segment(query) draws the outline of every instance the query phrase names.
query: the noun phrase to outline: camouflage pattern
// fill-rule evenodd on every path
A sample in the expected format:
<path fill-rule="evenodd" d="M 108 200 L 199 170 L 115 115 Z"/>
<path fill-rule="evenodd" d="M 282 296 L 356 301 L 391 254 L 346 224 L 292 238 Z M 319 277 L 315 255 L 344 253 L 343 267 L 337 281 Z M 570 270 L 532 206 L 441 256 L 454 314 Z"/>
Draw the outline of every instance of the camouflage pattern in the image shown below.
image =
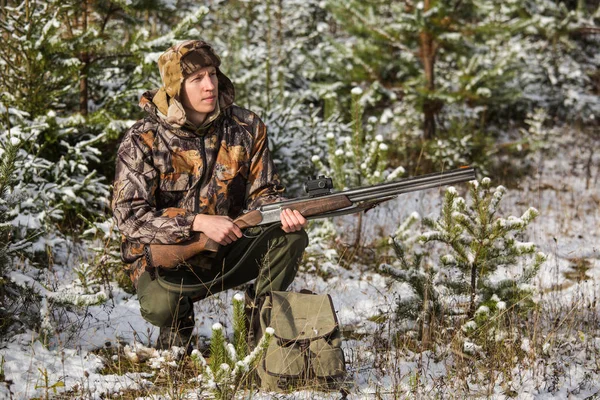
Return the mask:
<path fill-rule="evenodd" d="M 280 200 L 283 191 L 269 152 L 266 127 L 257 115 L 233 104 L 233 86 L 225 76 L 226 82 L 222 87 L 219 78 L 219 106 L 215 111 L 209 124 L 197 129 L 187 122 L 179 127 L 168 122 L 166 114 L 162 113 L 154 100 L 161 91 L 172 101 L 164 87 L 156 91 L 145 92 L 139 105 L 146 111 L 147 116 L 133 125 L 125 134 L 118 151 L 112 203 L 113 212 L 119 229 L 123 236 L 121 251 L 123 260 L 128 264 L 130 275 L 135 284 L 146 267 L 143 255 L 143 246 L 150 243 L 173 244 L 188 240 L 193 234 L 191 227 L 196 214 L 224 215 L 234 218 L 240 215 L 244 209 L 254 209 L 265 203 Z"/>

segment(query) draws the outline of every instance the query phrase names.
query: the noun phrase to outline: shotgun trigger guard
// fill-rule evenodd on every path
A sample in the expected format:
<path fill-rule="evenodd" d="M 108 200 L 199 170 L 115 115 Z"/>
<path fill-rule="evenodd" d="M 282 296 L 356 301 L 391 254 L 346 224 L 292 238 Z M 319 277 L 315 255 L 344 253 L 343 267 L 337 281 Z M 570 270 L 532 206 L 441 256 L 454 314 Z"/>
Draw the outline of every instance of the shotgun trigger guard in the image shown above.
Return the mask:
<path fill-rule="evenodd" d="M 254 227 L 260 229 L 260 231 L 256 234 L 254 234 L 250 235 L 245 232 L 249 231 L 246 229 L 242 232 L 243 236 L 244 237 L 252 239 L 259 237 L 264 231 L 264 227 L 262 226 L 258 226 Z"/>

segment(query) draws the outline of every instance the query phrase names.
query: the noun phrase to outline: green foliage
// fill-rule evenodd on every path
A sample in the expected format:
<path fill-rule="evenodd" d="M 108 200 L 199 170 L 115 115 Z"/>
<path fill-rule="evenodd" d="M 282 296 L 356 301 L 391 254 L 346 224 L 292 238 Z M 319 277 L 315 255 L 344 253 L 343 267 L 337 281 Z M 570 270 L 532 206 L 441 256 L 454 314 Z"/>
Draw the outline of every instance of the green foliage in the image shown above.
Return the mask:
<path fill-rule="evenodd" d="M 268 328 L 254 350 L 248 354 L 248 348 L 246 343 L 244 303 L 243 296 L 238 294 L 233 298 L 233 327 L 234 331 L 233 338 L 233 344 L 226 341 L 223 326 L 217 323 L 212 326 L 212 333 L 210 345 L 210 354 L 208 362 L 199 350 L 192 351 L 192 359 L 202 373 L 202 384 L 211 394 L 213 398 L 222 400 L 231 399 L 243 383 L 247 380 L 256 364 L 266 351 L 274 332 L 271 328 Z"/>
<path fill-rule="evenodd" d="M 537 251 L 535 244 L 519 242 L 518 238 L 524 234 L 528 226 L 539 214 L 532 207 L 519 218 L 511 216 L 504 218 L 499 215 L 499 204 L 507 190 L 501 186 L 492 189 L 489 178 L 485 178 L 480 182 L 471 180 L 469 204 L 454 188 L 448 188 L 445 193 L 442 212 L 439 218 L 423 218 L 423 227 L 415 230 L 419 217 L 416 213 L 408 217 L 398 228 L 390 240 L 397 260 L 391 265 L 383 264 L 378 268 L 399 281 L 408 283 L 413 291 L 413 296 L 398 299 L 397 318 L 403 320 L 405 329 L 416 329 L 411 323 L 417 322 L 423 338 L 427 335 L 432 322 L 452 321 L 455 316 L 468 317 L 469 322 L 464 324 L 463 331 L 470 338 L 475 331 L 484 338 L 504 330 L 504 315 L 508 309 L 512 312 L 527 311 L 533 306 L 531 281 L 547 257 Z M 520 272 L 507 278 L 504 270 L 516 270 Z M 447 252 L 437 259 L 428 255 L 438 252 Z M 431 231 L 417 233 L 427 226 Z"/>
<path fill-rule="evenodd" d="M 60 99 L 67 95 L 70 85 L 76 78 L 78 61 L 62 58 L 60 52 L 69 46 L 60 39 L 60 23 L 56 18 L 65 8 L 57 1 L 44 2 L 38 1 L 28 1 L 26 2 L 10 2 L 3 11 L 4 17 L 0 19 L 0 33 L 4 44 L 0 50 L 0 58 L 4 61 L 1 66 L 2 70 L 0 77 L 4 89 L 0 95 L 0 101 L 9 103 L 16 108 L 21 109 L 31 115 L 39 115 L 45 113 L 50 106 L 57 107 Z M 62 74 L 54 73 L 58 68 Z"/>
<path fill-rule="evenodd" d="M 469 288 L 470 299 L 469 314 L 473 315 L 478 304 L 489 299 L 495 293 L 510 305 L 518 304 L 521 299 L 529 290 L 526 286 L 535 275 L 546 258 L 542 253 L 536 253 L 536 246 L 532 243 L 524 243 L 517 240 L 518 235 L 524 233 L 527 227 L 539 214 L 534 208 L 530 208 L 519 218 L 512 216 L 505 218 L 497 216 L 499 204 L 507 190 L 502 185 L 492 190 L 489 178 L 485 178 L 480 182 L 470 181 L 470 205 L 463 199 L 453 187 L 446 190 L 442 213 L 438 219 L 424 219 L 424 224 L 433 230 L 422 234 L 421 239 L 424 243 L 436 241 L 447 245 L 451 252 L 441 257 L 442 267 L 446 269 L 456 268 L 470 281 Z M 499 267 L 515 267 L 522 264 L 522 273 L 518 279 L 507 279 L 493 283 L 489 279 Z"/>
<path fill-rule="evenodd" d="M 226 343 L 222 324 L 217 323 L 212 326 L 212 334 L 210 344 L 210 356 L 209 367 L 214 374 L 215 380 L 220 381 L 223 377 L 227 372 L 228 374 L 231 360 L 228 353 L 228 344 Z"/>
<path fill-rule="evenodd" d="M 452 118 L 447 121 L 447 126 L 439 132 L 437 138 L 426 143 L 423 158 L 430 163 L 432 169 L 438 171 L 457 168 L 467 165 L 477 168 L 481 173 L 486 174 L 492 163 L 492 157 L 497 151 L 496 144 L 491 135 L 485 133 L 478 130 L 479 125 L 476 120 L 465 118 Z"/>
<path fill-rule="evenodd" d="M 300 104 L 298 99 L 286 99 L 282 104 L 272 108 L 265 116 L 265 122 L 268 127 L 269 137 L 269 145 L 273 159 L 289 197 L 303 195 L 301 191 L 303 184 L 309 177 L 314 175 L 315 166 L 311 161 L 311 155 L 323 154 L 326 150 L 326 136 L 339 136 L 345 127 L 333 118 L 325 120 L 319 116 L 320 110 L 313 107 L 311 102 L 308 106 Z"/>
<path fill-rule="evenodd" d="M 233 322 L 234 326 L 233 345 L 238 358 L 242 358 L 248 355 L 249 352 L 247 340 L 248 334 L 246 322 L 245 301 L 244 296 L 240 294 L 236 294 L 233 299 Z"/>
<path fill-rule="evenodd" d="M 399 298 L 397 302 L 396 316 L 399 320 L 417 321 L 419 325 L 419 333 L 422 334 L 432 319 L 442 315 L 442 307 L 441 298 L 434 284 L 434 280 L 437 272 L 431 265 L 425 264 L 426 260 L 425 254 L 419 250 L 415 249 L 419 236 L 414 234 L 413 229 L 415 224 L 420 221 L 420 216 L 415 212 L 404 221 L 390 238 L 390 242 L 397 260 L 393 265 L 383 264 L 379 266 L 379 270 L 399 281 L 408 283 L 413 290 L 413 295 L 406 298 Z"/>
<path fill-rule="evenodd" d="M 17 167 L 16 162 L 19 148 L 9 140 L 4 143 L 0 143 L 0 210 L 0 277 L 4 276 L 8 262 L 9 247 L 11 243 L 12 228 L 9 219 L 8 212 L 13 205 L 9 195 L 15 185 L 14 174 Z"/>
<path fill-rule="evenodd" d="M 269 143 L 273 158 L 288 195 L 301 195 L 302 184 L 310 176 L 315 174 L 315 168 L 309 157 L 313 155 L 323 156 L 326 150 L 325 136 L 329 134 L 338 136 L 344 128 L 336 114 L 326 114 L 312 85 L 326 64 L 327 52 L 323 47 L 321 31 L 327 17 L 321 1 L 312 0 L 296 2 L 291 7 L 284 1 L 237 1 L 215 2 L 202 22 L 203 28 L 202 37 L 213 44 L 222 60 L 221 68 L 234 82 L 236 90 L 236 103 L 257 113 L 267 125 L 269 134 Z"/>
<path fill-rule="evenodd" d="M 332 177 L 335 186 L 340 189 L 380 183 L 387 179 L 394 179 L 405 171 L 401 166 L 390 172 L 386 170 L 389 160 L 387 154 L 389 147 L 383 141 L 383 136 L 376 134 L 376 118 L 368 120 L 366 126 L 363 126 L 363 115 L 364 111 L 361 101 L 362 89 L 356 87 L 352 92 L 352 112 L 351 133 L 345 136 L 337 137 L 332 133 L 327 135 L 328 149 L 328 158 L 326 166 L 319 156 L 313 156 L 312 160 L 318 169 Z"/>
<path fill-rule="evenodd" d="M 343 61 L 351 64 L 344 77 L 350 81 L 364 82 L 368 85 L 376 81 L 384 88 L 394 88 L 394 94 L 413 105 L 427 118 L 428 108 L 436 115 L 445 104 L 461 103 L 472 107 L 483 105 L 487 107 L 516 100 L 516 94 L 510 83 L 519 61 L 516 52 L 510 53 L 508 39 L 522 28 L 521 20 L 508 18 L 507 14 L 513 10 L 514 5 L 494 5 L 490 2 L 467 1 L 463 2 L 445 1 L 421 2 L 417 4 L 379 1 L 371 2 L 362 2 L 355 0 L 330 0 L 329 6 L 335 18 L 349 35 L 350 54 Z M 383 96 L 384 105 L 394 102 L 396 96 Z"/>
<path fill-rule="evenodd" d="M 474 165 L 485 171 L 493 171 L 496 155 L 503 156 L 505 147 L 497 143 L 498 135 L 519 134 L 510 124 L 521 125 L 532 108 L 543 107 L 552 116 L 558 115 L 591 124 L 600 109 L 596 87 L 598 62 L 596 57 L 597 45 L 592 27 L 598 24 L 598 14 L 585 7 L 568 7 L 563 3 L 549 0 L 514 2 L 436 0 L 416 3 L 348 0 L 329 0 L 327 4 L 335 22 L 329 25 L 336 34 L 325 35 L 336 51 L 329 59 L 326 70 L 331 72 L 324 82 L 319 82 L 319 94 L 329 109 L 350 110 L 346 89 L 357 85 L 371 89 L 365 94 L 366 116 L 380 119 L 382 130 L 392 142 L 390 155 L 411 174 L 462 164 Z"/>

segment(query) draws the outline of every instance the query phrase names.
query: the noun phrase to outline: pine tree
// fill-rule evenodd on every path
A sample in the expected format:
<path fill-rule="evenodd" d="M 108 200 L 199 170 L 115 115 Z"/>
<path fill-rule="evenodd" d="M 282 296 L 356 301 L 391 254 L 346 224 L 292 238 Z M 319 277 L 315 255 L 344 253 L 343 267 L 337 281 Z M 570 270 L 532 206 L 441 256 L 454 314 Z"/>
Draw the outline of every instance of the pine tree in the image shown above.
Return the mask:
<path fill-rule="evenodd" d="M 274 333 L 272 328 L 267 328 L 256 346 L 249 354 L 246 342 L 246 316 L 244 312 L 244 297 L 240 294 L 236 294 L 233 299 L 233 343 L 228 343 L 226 339 L 223 326 L 219 323 L 215 323 L 212 327 L 212 334 L 210 342 L 210 356 L 208 362 L 199 350 L 193 350 L 192 358 L 202 372 L 202 384 L 215 398 L 224 400 L 233 398 L 236 392 L 247 378 L 266 351 Z"/>
<path fill-rule="evenodd" d="M 420 220 L 420 216 L 417 212 L 410 214 L 389 239 L 397 259 L 392 265 L 386 264 L 380 265 L 379 270 L 399 281 L 408 283 L 413 290 L 414 297 L 398 298 L 396 309 L 396 318 L 405 321 L 416 321 L 418 325 L 418 334 L 425 347 L 431 336 L 430 329 L 432 321 L 442 317 L 443 304 L 441 300 L 442 296 L 438 292 L 434 283 L 435 278 L 438 271 L 434 266 L 430 265 L 423 252 L 416 249 L 419 236 L 414 233 L 414 225 Z"/>
<path fill-rule="evenodd" d="M 532 303 L 531 296 L 533 289 L 529 285 L 546 259 L 545 255 L 537 251 L 534 243 L 523 243 L 518 240 L 539 213 L 531 207 L 519 218 L 513 216 L 505 217 L 499 216 L 499 204 L 507 190 L 503 187 L 492 188 L 488 177 L 481 180 L 469 182 L 470 204 L 453 188 L 448 188 L 445 193 L 442 212 L 439 218 L 423 218 L 423 225 L 432 230 L 422 233 L 423 227 L 415 228 L 420 216 L 415 213 L 400 225 L 390 241 L 397 259 L 392 265 L 384 264 L 378 268 L 400 282 L 406 282 L 413 290 L 414 297 L 398 299 L 397 318 L 402 319 L 406 329 L 417 329 L 424 346 L 431 338 L 431 322 L 452 321 L 455 317 L 468 318 L 462 329 L 468 334 L 481 326 L 502 329 L 497 317 L 508 309 L 515 311 L 526 310 Z M 496 271 L 517 271 L 512 277 L 499 279 L 494 276 Z M 448 252 L 439 258 L 429 255 Z M 418 327 L 410 326 L 416 322 Z"/>
<path fill-rule="evenodd" d="M 14 174 L 17 167 L 18 145 L 9 141 L 4 142 L 0 142 L 0 277 L 3 277 L 6 271 L 8 270 L 12 229 L 10 222 L 9 211 L 14 205 L 14 200 L 9 197 L 15 185 Z"/>
<path fill-rule="evenodd" d="M 532 242 L 522 243 L 517 238 L 539 214 L 534 208 L 530 208 L 519 218 L 512 216 L 505 218 L 497 216 L 499 204 L 507 190 L 502 185 L 492 190 L 490 179 L 485 178 L 480 182 L 470 181 L 470 206 L 453 187 L 446 190 L 442 213 L 437 220 L 426 218 L 423 223 L 432 230 L 421 235 L 421 242 L 440 242 L 448 245 L 450 253 L 440 258 L 443 269 L 458 269 L 467 281 L 448 282 L 459 293 L 468 293 L 469 298 L 468 315 L 472 317 L 479 304 L 490 299 L 495 293 L 510 305 L 518 304 L 527 295 L 528 290 L 524 288 L 536 274 L 546 257 L 541 253 L 536 253 L 536 247 Z M 515 267 L 521 265 L 522 271 L 517 279 L 507 278 L 498 282 L 493 282 L 489 279 L 499 267 Z"/>
<path fill-rule="evenodd" d="M 361 103 L 362 89 L 357 87 L 352 90 L 352 121 L 348 129 L 338 135 L 331 133 L 327 135 L 328 155 L 326 162 L 322 161 L 320 157 L 314 157 L 313 161 L 319 170 L 324 172 L 332 177 L 335 187 L 340 190 L 379 183 L 397 177 L 403 173 L 403 168 L 400 167 L 393 171 L 388 171 L 388 159 L 387 155 L 388 147 L 381 135 L 377 135 L 376 119 L 369 119 L 365 125 L 363 122 L 364 108 Z"/>
<path fill-rule="evenodd" d="M 404 171 L 403 167 L 398 167 L 392 171 L 388 170 L 387 144 L 383 142 L 383 135 L 376 135 L 376 118 L 369 119 L 364 127 L 363 120 L 364 109 L 361 103 L 362 90 L 358 87 L 352 90 L 352 120 L 348 134 L 336 136 L 333 132 L 327 134 L 328 148 L 328 156 L 325 164 L 318 155 L 313 156 L 312 160 L 319 171 L 323 172 L 331 177 L 336 188 L 345 189 L 380 183 L 386 180 L 391 180 L 401 175 Z M 363 213 L 358 213 L 358 217 L 355 239 L 353 246 L 358 248 L 362 236 L 363 220 Z"/>

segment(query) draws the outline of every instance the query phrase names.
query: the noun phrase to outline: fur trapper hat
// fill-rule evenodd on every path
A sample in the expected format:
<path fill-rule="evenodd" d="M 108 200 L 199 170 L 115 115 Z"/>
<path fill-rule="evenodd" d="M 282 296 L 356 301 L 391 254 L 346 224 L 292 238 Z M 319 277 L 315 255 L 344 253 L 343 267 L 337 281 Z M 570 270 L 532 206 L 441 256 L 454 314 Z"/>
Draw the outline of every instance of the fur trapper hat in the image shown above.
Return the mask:
<path fill-rule="evenodd" d="M 220 112 L 234 103 L 235 93 L 231 80 L 221 72 L 219 68 L 221 61 L 209 44 L 201 40 L 189 40 L 171 47 L 158 58 L 158 65 L 163 85 L 157 92 L 152 101 L 169 124 L 178 127 L 183 126 L 187 119 L 180 97 L 180 93 L 183 81 L 190 75 L 202 68 L 212 66 L 216 68 L 218 80 L 218 94 L 219 98 L 218 107 L 209 115 L 205 124 L 212 122 Z"/>

